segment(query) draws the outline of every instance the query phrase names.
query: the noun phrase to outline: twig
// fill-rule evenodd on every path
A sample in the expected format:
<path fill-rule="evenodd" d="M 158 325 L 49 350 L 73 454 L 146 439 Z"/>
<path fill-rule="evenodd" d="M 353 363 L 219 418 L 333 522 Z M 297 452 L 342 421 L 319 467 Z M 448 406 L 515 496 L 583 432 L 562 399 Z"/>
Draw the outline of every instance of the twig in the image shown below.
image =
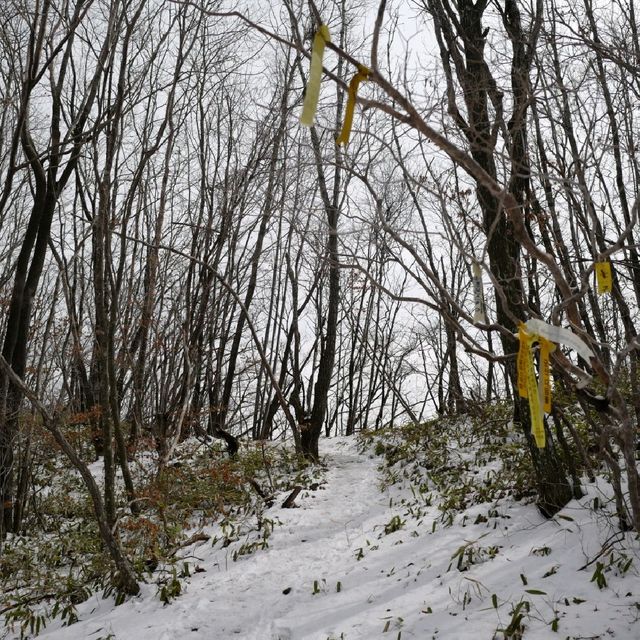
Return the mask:
<path fill-rule="evenodd" d="M 577 570 L 580 571 L 584 570 L 592 564 L 599 558 L 603 555 L 616 543 L 622 540 L 625 536 L 625 532 L 616 532 L 605 542 L 600 551 L 595 557 Z"/>
<path fill-rule="evenodd" d="M 193 535 L 176 546 L 168 553 L 167 557 L 171 558 L 175 556 L 179 550 L 187 547 L 197 542 L 208 542 L 212 537 L 202 532 L 198 532 Z"/>

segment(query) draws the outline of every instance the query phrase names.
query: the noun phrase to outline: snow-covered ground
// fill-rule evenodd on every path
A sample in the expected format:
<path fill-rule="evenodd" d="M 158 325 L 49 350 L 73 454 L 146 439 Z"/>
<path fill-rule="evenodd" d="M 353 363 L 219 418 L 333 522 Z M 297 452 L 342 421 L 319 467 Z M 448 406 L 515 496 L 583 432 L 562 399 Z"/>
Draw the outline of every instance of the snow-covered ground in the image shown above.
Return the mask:
<path fill-rule="evenodd" d="M 263 517 L 276 523 L 265 547 L 233 559 L 243 540 L 226 546 L 205 542 L 183 550 L 192 574 L 182 580 L 182 593 L 165 606 L 158 598 L 156 585 L 144 585 L 141 595 L 117 607 L 96 595 L 78 607 L 79 622 L 66 628 L 53 621 L 40 636 L 47 639 L 188 640 L 249 639 L 255 640 L 456 639 L 501 639 L 512 621 L 513 638 L 612 638 L 630 640 L 640 638 L 640 589 L 638 543 L 628 534 L 623 548 L 613 543 L 623 540 L 610 518 L 588 508 L 599 490 L 597 485 L 586 486 L 590 494 L 578 503 L 574 501 L 552 520 L 545 521 L 534 507 L 506 499 L 498 505 L 478 504 L 457 516 L 451 526 L 444 526 L 436 500 L 417 509 L 415 494 L 405 482 L 381 491 L 379 467 L 383 458 L 359 452 L 354 439 L 339 438 L 321 442 L 328 468 L 319 487 L 301 492 L 293 509 L 282 509 L 283 493 Z M 518 622 L 525 628 L 522 636 L 518 635 Z"/>

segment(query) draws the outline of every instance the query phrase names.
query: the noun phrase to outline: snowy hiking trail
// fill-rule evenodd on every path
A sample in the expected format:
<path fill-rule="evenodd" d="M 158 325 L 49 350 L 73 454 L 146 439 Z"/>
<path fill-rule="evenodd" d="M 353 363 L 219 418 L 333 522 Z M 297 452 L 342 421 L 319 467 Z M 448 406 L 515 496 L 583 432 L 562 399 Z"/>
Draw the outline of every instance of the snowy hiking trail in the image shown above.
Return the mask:
<path fill-rule="evenodd" d="M 184 594 L 165 607 L 156 599 L 154 585 L 142 585 L 144 595 L 114 609 L 93 597 L 95 612 L 86 619 L 68 628 L 45 631 L 41 638 L 96 638 L 114 634 L 116 638 L 173 640 L 179 638 L 208 639 L 241 638 L 270 639 L 301 638 L 340 619 L 337 609 L 344 610 L 343 617 L 357 616 L 361 605 L 357 602 L 344 606 L 346 590 L 357 584 L 344 571 L 351 564 L 357 548 L 364 545 L 365 534 L 375 538 L 370 529 L 381 522 L 369 523 L 372 506 L 377 505 L 374 513 L 383 512 L 388 499 L 380 493 L 377 469 L 380 460 L 359 455 L 351 444 L 339 439 L 333 441 L 324 483 L 315 491 L 303 491 L 296 500 L 297 509 L 279 508 L 286 494 L 279 495 L 277 502 L 265 515 L 283 523 L 275 526 L 266 548 L 232 561 L 233 546 L 211 551 L 209 542 L 191 550 L 189 560 L 206 570 L 189 577 Z M 322 592 L 312 597 L 314 579 Z M 308 602 L 301 608 L 299 598 L 302 594 Z M 338 580 L 342 588 L 340 593 L 336 592 Z M 282 594 L 288 588 L 292 591 L 288 594 Z M 332 590 L 336 597 L 329 597 Z"/>
<path fill-rule="evenodd" d="M 510 624 L 512 606 L 523 598 L 530 602 L 524 638 L 614 638 L 629 640 L 640 638 L 640 622 L 635 624 L 634 605 L 640 598 L 639 559 L 624 576 L 606 575 L 610 585 L 601 592 L 590 579 L 594 568 L 576 571 L 599 552 L 604 541 L 591 513 L 574 502 L 564 510 L 567 520 L 544 521 L 533 506 L 512 502 L 499 508 L 501 512 L 493 521 L 472 524 L 478 514 L 486 514 L 488 505 L 476 505 L 449 527 L 441 526 L 437 506 L 425 508 L 419 518 L 408 517 L 406 506 L 413 494 L 395 485 L 381 493 L 379 470 L 382 458 L 359 454 L 353 439 L 338 438 L 320 443 L 327 462 L 326 484 L 298 495 L 295 509 L 280 508 L 286 494 L 279 495 L 275 506 L 265 512 L 265 517 L 278 521 L 268 541 L 268 547 L 232 560 L 241 540 L 224 549 L 207 542 L 184 551 L 193 573 L 183 581 L 183 593 L 165 606 L 158 600 L 156 584 L 142 585 L 142 594 L 118 607 L 96 595 L 78 607 L 79 622 L 64 629 L 53 621 L 40 637 L 51 639 L 192 640 L 331 640 L 432 638 L 490 640 L 498 628 Z M 477 562 L 459 572 L 452 557 L 462 545 L 475 541 Z M 385 527 L 395 516 L 402 525 L 398 530 L 385 532 Z M 558 633 L 551 630 L 556 617 Z M 205 570 L 194 574 L 195 566 Z"/>

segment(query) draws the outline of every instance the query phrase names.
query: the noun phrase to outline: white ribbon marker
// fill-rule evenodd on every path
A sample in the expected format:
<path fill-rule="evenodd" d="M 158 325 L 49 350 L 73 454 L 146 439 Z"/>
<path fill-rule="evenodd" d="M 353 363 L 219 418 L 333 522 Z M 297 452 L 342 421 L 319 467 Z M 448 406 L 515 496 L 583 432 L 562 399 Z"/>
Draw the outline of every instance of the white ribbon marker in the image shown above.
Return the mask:
<path fill-rule="evenodd" d="M 548 324 L 538 319 L 530 319 L 525 324 L 529 333 L 539 335 L 554 343 L 560 343 L 573 350 L 588 363 L 595 355 L 585 342 L 568 329 Z"/>
<path fill-rule="evenodd" d="M 476 322 L 487 323 L 485 307 L 482 274 L 481 268 L 478 262 L 474 261 L 472 265 L 472 278 L 474 298 L 474 312 L 473 321 Z"/>

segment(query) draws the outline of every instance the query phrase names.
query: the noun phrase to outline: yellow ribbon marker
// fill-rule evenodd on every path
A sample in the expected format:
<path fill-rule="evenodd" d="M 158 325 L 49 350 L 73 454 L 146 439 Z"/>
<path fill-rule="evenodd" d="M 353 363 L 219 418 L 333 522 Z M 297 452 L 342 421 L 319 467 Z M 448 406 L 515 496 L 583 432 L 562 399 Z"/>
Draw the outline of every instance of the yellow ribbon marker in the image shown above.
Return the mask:
<path fill-rule="evenodd" d="M 540 337 L 526 332 L 525 324 L 521 323 L 519 327 L 519 339 L 520 343 L 517 364 L 519 397 L 528 398 L 531 417 L 531 431 L 539 448 L 545 448 L 545 437 L 542 408 L 543 404 L 543 385 L 538 384 L 535 371 L 532 346 L 534 342 L 541 342 Z"/>
<path fill-rule="evenodd" d="M 537 382 L 535 372 L 533 357 L 533 352 L 531 348 L 532 338 L 526 351 L 526 382 L 531 418 L 531 430 L 538 448 L 545 448 L 545 437 L 540 389 Z"/>
<path fill-rule="evenodd" d="M 540 364 L 539 383 L 541 387 L 541 391 L 543 407 L 543 411 L 547 414 L 551 412 L 551 390 L 550 367 L 550 355 L 555 349 L 555 345 L 550 341 L 545 338 L 540 336 L 539 340 L 540 346 Z"/>
<path fill-rule="evenodd" d="M 612 292 L 612 274 L 610 262 L 606 261 L 603 262 L 596 262 L 594 266 L 596 273 L 597 291 L 600 295 Z"/>
<path fill-rule="evenodd" d="M 314 36 L 308 82 L 306 90 L 302 113 L 300 117 L 300 124 L 307 127 L 313 126 L 318 102 L 322 75 L 324 49 L 327 42 L 331 42 L 329 30 L 327 26 L 322 24 Z"/>
<path fill-rule="evenodd" d="M 365 65 L 358 65 L 358 71 L 353 77 L 349 85 L 348 98 L 343 126 L 340 134 L 336 141 L 337 145 L 347 145 L 349 141 L 352 125 L 357 93 L 360 82 L 368 78 L 370 71 Z"/>

